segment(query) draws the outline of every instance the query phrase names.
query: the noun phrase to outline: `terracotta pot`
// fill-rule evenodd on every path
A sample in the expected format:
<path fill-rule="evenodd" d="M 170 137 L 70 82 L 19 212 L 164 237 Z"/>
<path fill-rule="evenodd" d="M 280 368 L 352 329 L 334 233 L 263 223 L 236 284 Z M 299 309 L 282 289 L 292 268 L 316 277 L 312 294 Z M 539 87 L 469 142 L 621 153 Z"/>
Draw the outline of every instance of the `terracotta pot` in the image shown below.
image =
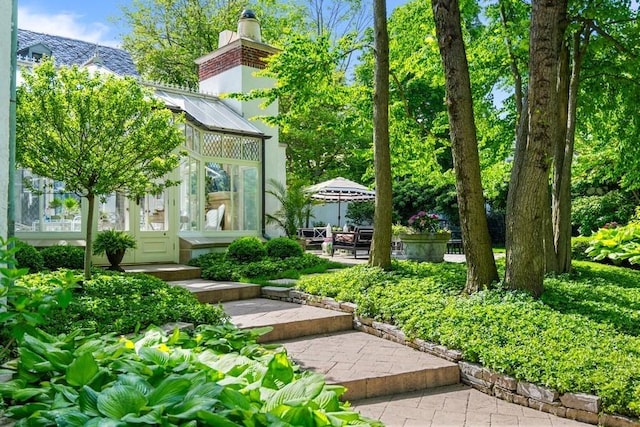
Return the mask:
<path fill-rule="evenodd" d="M 442 232 L 438 233 L 401 234 L 399 237 L 402 241 L 407 260 L 438 263 L 444 261 L 444 256 L 447 250 L 447 243 L 451 237 L 451 233 L 447 232 Z"/>

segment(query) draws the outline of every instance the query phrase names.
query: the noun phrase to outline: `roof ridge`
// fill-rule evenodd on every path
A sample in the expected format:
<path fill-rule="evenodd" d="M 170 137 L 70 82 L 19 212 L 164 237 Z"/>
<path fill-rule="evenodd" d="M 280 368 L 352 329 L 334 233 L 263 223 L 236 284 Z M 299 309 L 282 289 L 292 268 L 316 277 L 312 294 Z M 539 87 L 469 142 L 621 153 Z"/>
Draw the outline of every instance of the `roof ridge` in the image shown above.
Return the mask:
<path fill-rule="evenodd" d="M 19 28 L 18 29 L 19 31 L 26 32 L 39 35 L 44 36 L 60 39 L 68 40 L 85 44 L 90 44 L 95 46 L 122 51 L 128 53 L 127 51 L 119 47 L 116 47 L 85 40 L 70 37 L 47 33 Z"/>

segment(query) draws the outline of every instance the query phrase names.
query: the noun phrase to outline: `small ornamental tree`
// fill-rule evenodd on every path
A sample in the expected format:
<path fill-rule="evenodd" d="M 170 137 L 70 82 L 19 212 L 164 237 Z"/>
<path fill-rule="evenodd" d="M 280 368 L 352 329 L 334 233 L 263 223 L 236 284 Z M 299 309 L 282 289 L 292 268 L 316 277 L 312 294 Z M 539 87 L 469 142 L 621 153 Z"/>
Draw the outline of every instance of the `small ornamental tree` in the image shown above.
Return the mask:
<path fill-rule="evenodd" d="M 91 279 L 90 271 L 96 199 L 118 191 L 135 200 L 147 193 L 158 193 L 178 182 L 164 179 L 165 175 L 178 166 L 180 156 L 175 151 L 182 141 L 181 133 L 176 124 L 181 118 L 172 113 L 144 87 L 133 78 L 95 73 L 76 67 L 54 67 L 53 61 L 45 60 L 31 71 L 23 73 L 24 82 L 17 90 L 17 161 L 20 166 L 31 170 L 34 174 L 65 183 L 65 190 L 87 199 L 88 211 L 86 223 L 84 273 L 85 279 Z"/>

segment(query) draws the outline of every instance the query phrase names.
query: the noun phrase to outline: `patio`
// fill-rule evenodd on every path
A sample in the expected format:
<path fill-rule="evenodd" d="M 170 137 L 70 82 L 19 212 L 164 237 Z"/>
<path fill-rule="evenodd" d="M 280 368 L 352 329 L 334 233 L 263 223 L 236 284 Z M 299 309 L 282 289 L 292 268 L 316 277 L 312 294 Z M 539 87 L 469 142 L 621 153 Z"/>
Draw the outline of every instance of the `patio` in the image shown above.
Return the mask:
<path fill-rule="evenodd" d="M 323 253 L 322 249 L 307 249 L 306 252 L 316 255 L 320 257 L 348 265 L 368 264 L 368 257 L 366 257 L 367 252 L 366 250 L 358 251 L 358 257 L 354 259 L 352 252 L 348 251 L 336 250 L 333 257 L 329 254 Z M 445 262 L 450 262 L 461 263 L 465 262 L 465 258 L 464 254 L 445 254 Z M 401 260 L 406 259 L 404 254 L 392 253 L 392 258 Z"/>

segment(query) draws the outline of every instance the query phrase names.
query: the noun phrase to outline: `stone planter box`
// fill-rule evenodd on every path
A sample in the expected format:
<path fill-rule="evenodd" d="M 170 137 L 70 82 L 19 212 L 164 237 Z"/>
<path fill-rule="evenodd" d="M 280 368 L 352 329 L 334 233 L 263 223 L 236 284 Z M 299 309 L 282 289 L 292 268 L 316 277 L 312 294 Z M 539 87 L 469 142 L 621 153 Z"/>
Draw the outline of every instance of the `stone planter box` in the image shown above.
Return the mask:
<path fill-rule="evenodd" d="M 444 261 L 444 256 L 447 250 L 447 243 L 451 237 L 451 233 L 447 232 L 442 232 L 438 233 L 400 234 L 400 236 L 405 252 L 407 259 L 417 261 L 439 263 Z"/>

